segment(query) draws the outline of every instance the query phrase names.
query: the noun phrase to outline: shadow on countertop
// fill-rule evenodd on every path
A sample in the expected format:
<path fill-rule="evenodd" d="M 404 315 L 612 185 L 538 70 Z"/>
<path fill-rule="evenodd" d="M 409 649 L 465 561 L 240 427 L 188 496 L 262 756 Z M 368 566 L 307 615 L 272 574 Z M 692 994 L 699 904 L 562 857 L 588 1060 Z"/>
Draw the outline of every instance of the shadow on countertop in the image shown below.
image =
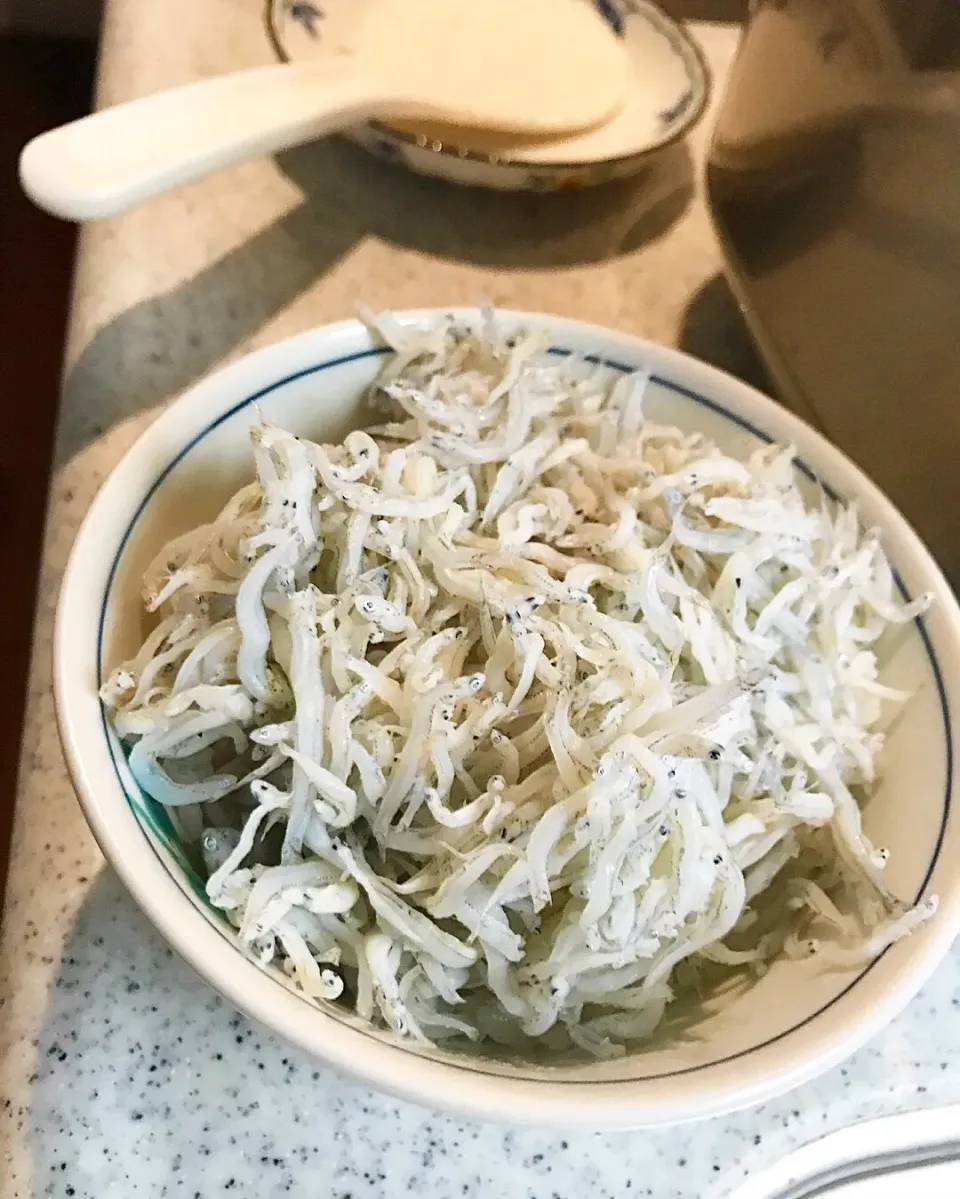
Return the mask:
<path fill-rule="evenodd" d="M 366 239 L 371 237 L 430 257 L 508 272 L 557 270 L 618 259 L 663 236 L 683 215 L 695 194 L 690 152 L 683 142 L 663 149 L 640 176 L 596 188 L 543 195 L 472 190 L 421 177 L 375 160 L 350 143 L 332 140 L 290 150 L 277 159 L 278 168 L 299 188 L 303 202 L 254 237 L 170 291 L 144 300 L 114 319 L 95 335 L 70 372 L 60 426 L 59 457 L 66 461 L 110 427 L 183 391 L 220 363 Z"/>
<path fill-rule="evenodd" d="M 13 1104 L 0 1106 L 0 1146 L 7 1128 L 24 1149 L 4 1178 L 12 1194 L 92 1199 L 106 1194 L 281 1199 L 393 1199 L 400 1195 L 482 1197 L 590 1193 L 602 1173 L 610 1194 L 651 1196 L 653 1191 L 633 1180 L 635 1135 L 628 1132 L 555 1131 L 484 1124 L 410 1105 L 340 1076 L 248 1021 L 213 991 L 161 939 L 107 866 L 86 893 L 50 977 L 49 989 L 36 999 L 45 1008 L 34 1045 L 21 1044 L 4 1065 L 9 1065 Z M 673 1149 L 676 1137 L 653 1128 L 642 1139 L 644 1173 L 653 1155 Z M 702 1199 L 720 1199 L 718 1176 Z"/>
<path fill-rule="evenodd" d="M 633 177 L 596 187 L 543 194 L 467 188 L 424 177 L 395 164 L 384 164 L 347 141 L 333 140 L 326 143 L 299 147 L 277 157 L 277 164 L 303 195 L 308 214 L 325 223 L 332 217 L 346 228 L 350 222 L 366 235 L 434 257 L 509 270 L 549 270 L 607 261 L 632 252 L 663 235 L 682 216 L 693 196 L 693 166 L 686 143 L 673 144 L 650 158 L 649 165 Z M 320 231 L 311 229 L 304 238 L 309 251 Z"/>
<path fill-rule="evenodd" d="M 774 395 L 773 384 L 760 357 L 735 298 L 724 276 L 719 274 L 706 282 L 692 297 L 685 312 L 678 341 L 680 349 L 738 378 L 768 395 Z"/>

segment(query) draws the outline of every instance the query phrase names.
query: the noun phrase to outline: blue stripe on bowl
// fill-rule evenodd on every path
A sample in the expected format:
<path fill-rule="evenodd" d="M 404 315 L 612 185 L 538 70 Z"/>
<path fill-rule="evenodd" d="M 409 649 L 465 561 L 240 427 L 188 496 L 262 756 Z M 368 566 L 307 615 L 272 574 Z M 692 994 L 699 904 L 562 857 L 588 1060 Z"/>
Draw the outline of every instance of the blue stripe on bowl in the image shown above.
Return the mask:
<path fill-rule="evenodd" d="M 221 934 L 242 954 L 231 925 L 207 901 L 203 884 L 177 842 L 164 807 L 127 782 L 116 755 L 122 753 L 117 736 L 109 728 L 106 709 L 101 705 L 102 726 L 118 784 L 156 854 L 169 873 L 169 864 L 161 852 L 161 848 L 176 862 L 192 889 L 216 915 Z M 123 536 L 110 569 L 102 603 L 97 636 L 97 668 L 98 688 L 103 681 L 103 639 L 108 603 L 121 556 L 141 515 L 169 474 L 203 438 L 246 407 L 292 383 L 350 363 L 387 354 L 386 348 L 373 348 L 319 363 L 291 374 L 244 398 L 211 422 L 184 447 L 154 481 L 133 516 Z M 933 852 L 914 902 L 921 900 L 935 869 L 941 853 L 952 805 L 954 758 L 949 707 L 943 676 L 924 619 L 914 621 L 927 656 L 935 682 L 942 715 L 946 765 L 946 783 L 940 825 Z M 624 1082 L 644 1082 L 687 1075 L 747 1057 L 786 1038 L 816 1020 L 852 991 L 886 954 L 886 950 L 863 969 L 840 993 L 792 1027 L 739 1052 L 699 1065 L 642 1074 L 618 1080 Z M 717 401 L 665 377 L 653 374 L 650 380 L 733 423 L 767 445 L 776 440 L 749 420 L 729 410 Z M 796 467 L 805 477 L 817 484 L 832 501 L 841 503 L 839 495 L 800 458 L 794 459 Z M 636 367 L 590 354 L 584 360 L 623 373 L 631 373 Z M 450 1053 L 446 1059 L 452 1067 L 472 1073 L 485 1073 L 471 1065 L 469 1056 Z M 551 1078 L 552 1086 L 610 1085 L 599 1080 Z M 904 600 L 909 603 L 910 596 L 900 574 L 894 571 L 897 586 Z M 549 354 L 571 357 L 575 352 L 563 347 L 552 347 Z M 379 1040 L 373 1032 L 358 1029 L 363 1034 Z"/>

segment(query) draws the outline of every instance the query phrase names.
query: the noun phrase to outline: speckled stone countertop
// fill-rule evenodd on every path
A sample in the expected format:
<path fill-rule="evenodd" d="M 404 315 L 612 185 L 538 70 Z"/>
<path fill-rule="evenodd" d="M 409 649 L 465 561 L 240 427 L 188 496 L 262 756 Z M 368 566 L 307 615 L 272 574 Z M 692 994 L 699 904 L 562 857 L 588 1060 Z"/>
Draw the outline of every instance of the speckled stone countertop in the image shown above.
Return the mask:
<path fill-rule="evenodd" d="M 251 348 L 350 312 L 358 296 L 376 307 L 491 302 L 579 316 L 673 342 L 753 378 L 757 369 L 718 274 L 719 257 L 686 150 L 672 153 L 653 178 L 605 191 L 536 198 L 473 194 L 425 182 L 373 163 L 348 148 L 330 144 L 239 168 L 85 232 L 80 259 L 39 614 L 8 903 L 0 950 L 0 1194 L 4 1199 L 144 1197 L 346 1199 L 486 1197 L 513 1199 L 722 1198 L 748 1172 L 814 1135 L 864 1115 L 960 1099 L 960 964 L 951 958 L 897 1023 L 844 1066 L 774 1104 L 690 1128 L 613 1136 L 541 1133 L 467 1124 L 401 1104 L 333 1076 L 247 1024 L 172 956 L 104 865 L 80 813 L 62 762 L 53 715 L 49 664 L 51 621 L 58 579 L 77 526 L 105 473 L 162 405 L 209 370 Z M 99 100 L 116 101 L 205 74 L 269 60 L 256 0 L 111 0 L 105 24 Z M 734 29 L 696 27 L 716 71 L 722 76 L 736 43 Z"/>

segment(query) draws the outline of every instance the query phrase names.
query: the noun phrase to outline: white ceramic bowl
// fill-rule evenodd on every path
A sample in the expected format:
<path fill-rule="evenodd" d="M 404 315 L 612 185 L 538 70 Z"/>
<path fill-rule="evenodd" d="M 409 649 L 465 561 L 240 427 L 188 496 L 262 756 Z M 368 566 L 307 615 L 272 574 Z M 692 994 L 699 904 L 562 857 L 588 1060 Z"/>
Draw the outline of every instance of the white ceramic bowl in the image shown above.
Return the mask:
<path fill-rule="evenodd" d="M 209 516 L 252 472 L 248 435 L 256 403 L 266 418 L 315 438 L 340 438 L 351 426 L 360 392 L 375 376 L 383 354 L 354 320 L 308 332 L 242 360 L 204 381 L 175 403 L 141 436 L 104 485 L 78 536 L 63 583 L 55 637 L 55 695 L 63 740 L 78 793 L 97 840 L 134 897 L 171 945 L 235 1006 L 325 1063 L 409 1099 L 471 1115 L 514 1122 L 599 1127 L 655 1125 L 709 1116 L 767 1099 L 828 1068 L 879 1030 L 907 1003 L 947 951 L 960 925 L 960 826 L 950 811 L 956 771 L 954 714 L 960 707 L 960 611 L 932 559 L 896 510 L 848 460 L 792 415 L 738 381 L 675 351 L 585 324 L 547 317 L 502 313 L 501 320 L 546 325 L 558 350 L 591 353 L 617 369 L 652 368 L 655 382 L 647 412 L 655 419 L 702 430 L 734 453 L 771 438 L 796 445 L 801 471 L 860 507 L 866 524 L 878 527 L 908 595 L 931 590 L 936 600 L 928 619 L 907 629 L 888 662 L 886 677 L 918 692 L 890 733 L 884 780 L 865 812 L 866 827 L 877 843 L 892 847 L 889 882 L 906 899 L 937 891 L 942 902 L 936 919 L 865 968 L 825 973 L 814 960 L 778 963 L 741 994 L 712 997 L 680 1038 L 618 1061 L 578 1066 L 509 1064 L 402 1045 L 339 1010 L 317 1008 L 294 992 L 278 972 L 262 969 L 239 949 L 232 931 L 206 904 L 160 810 L 138 792 L 96 697 L 101 673 L 141 643 L 139 583 L 143 567 L 164 540 Z"/>

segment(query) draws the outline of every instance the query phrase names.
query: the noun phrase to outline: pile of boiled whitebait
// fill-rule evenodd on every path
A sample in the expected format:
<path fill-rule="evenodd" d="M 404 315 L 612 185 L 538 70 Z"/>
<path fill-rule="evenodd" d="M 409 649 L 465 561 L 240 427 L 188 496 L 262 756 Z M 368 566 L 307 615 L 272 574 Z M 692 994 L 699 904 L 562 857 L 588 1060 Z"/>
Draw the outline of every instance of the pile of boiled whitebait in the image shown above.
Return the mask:
<path fill-rule="evenodd" d="M 879 681 L 874 645 L 890 623 L 912 620 L 926 603 L 901 606 L 884 552 L 849 508 L 803 501 L 788 450 L 769 446 L 738 462 L 704 439 L 644 418 L 646 379 L 546 352 L 548 341 L 536 331 L 505 340 L 492 317 L 474 333 L 451 322 L 409 328 L 384 315 L 374 325 L 394 350 L 373 392 L 386 423 L 330 447 L 261 423 L 252 432 L 256 480 L 237 493 L 214 522 L 173 539 L 145 577 L 145 606 L 157 621 L 139 653 L 112 673 L 102 692 L 136 778 L 206 864 L 208 894 L 263 963 L 277 963 L 307 995 L 349 1003 L 361 1016 L 426 1041 L 465 1038 L 618 1054 L 654 1030 L 675 993 L 722 966 L 762 970 L 773 955 L 819 952 L 832 963 L 869 958 L 933 913 L 933 903 L 904 909 L 883 884 L 886 853 L 865 839 L 855 790 L 874 781 L 882 706 L 905 699 Z"/>

